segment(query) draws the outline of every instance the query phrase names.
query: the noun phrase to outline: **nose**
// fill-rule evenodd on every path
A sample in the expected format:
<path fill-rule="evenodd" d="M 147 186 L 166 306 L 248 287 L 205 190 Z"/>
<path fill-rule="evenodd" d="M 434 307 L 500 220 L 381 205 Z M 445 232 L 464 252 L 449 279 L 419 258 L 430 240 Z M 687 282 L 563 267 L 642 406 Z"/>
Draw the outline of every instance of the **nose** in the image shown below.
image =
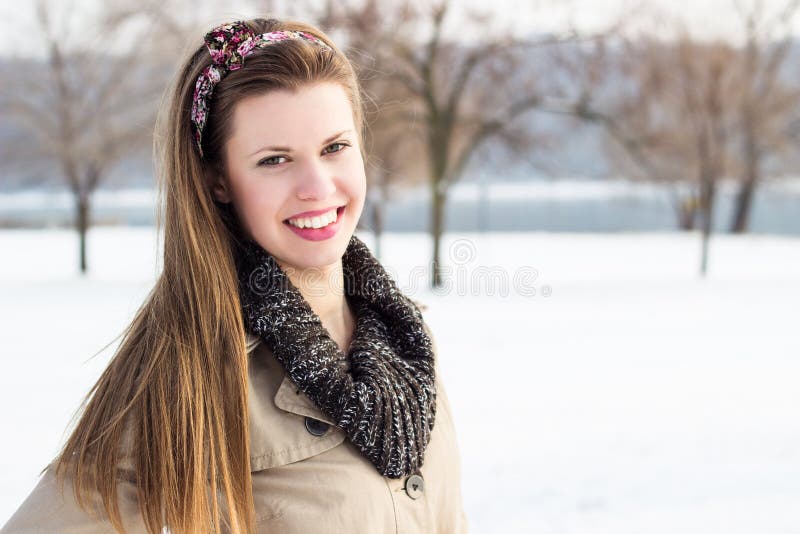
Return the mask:
<path fill-rule="evenodd" d="M 298 178 L 296 189 L 296 193 L 299 199 L 304 200 L 321 200 L 329 197 L 336 191 L 336 187 L 334 179 L 333 170 L 327 167 L 324 162 L 312 160 L 305 164 L 301 169 L 301 174 Z"/>

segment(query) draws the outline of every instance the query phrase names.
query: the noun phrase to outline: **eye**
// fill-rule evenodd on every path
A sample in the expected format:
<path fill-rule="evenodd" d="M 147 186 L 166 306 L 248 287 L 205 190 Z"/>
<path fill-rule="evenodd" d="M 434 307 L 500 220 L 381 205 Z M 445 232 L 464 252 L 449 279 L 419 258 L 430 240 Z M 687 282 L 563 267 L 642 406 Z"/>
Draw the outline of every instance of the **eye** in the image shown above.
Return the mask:
<path fill-rule="evenodd" d="M 281 158 L 285 158 L 285 156 L 270 156 L 259 161 L 258 164 L 260 166 L 273 166 L 277 165 L 277 163 L 273 161 Z M 269 162 L 274 162 L 272 163 Z"/>
<path fill-rule="evenodd" d="M 337 146 L 341 146 L 342 148 L 335 150 L 331 151 L 331 153 L 340 152 L 346 147 L 351 146 L 347 143 L 341 142 L 335 142 L 337 143 L 333 143 L 326 148 L 329 148 Z"/>

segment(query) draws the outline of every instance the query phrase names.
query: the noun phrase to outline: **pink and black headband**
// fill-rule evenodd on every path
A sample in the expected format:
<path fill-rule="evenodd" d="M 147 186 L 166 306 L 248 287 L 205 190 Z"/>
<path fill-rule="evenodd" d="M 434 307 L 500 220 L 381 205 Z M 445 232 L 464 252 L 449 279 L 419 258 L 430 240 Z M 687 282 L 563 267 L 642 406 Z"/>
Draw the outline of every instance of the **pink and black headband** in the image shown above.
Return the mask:
<path fill-rule="evenodd" d="M 194 139 L 201 158 L 203 157 L 202 144 L 202 132 L 207 121 L 210 103 L 214 87 L 228 72 L 243 68 L 244 60 L 257 47 L 264 47 L 272 43 L 292 39 L 301 39 L 318 44 L 325 49 L 333 51 L 331 47 L 310 33 L 298 31 L 277 31 L 257 35 L 241 21 L 218 25 L 206 34 L 204 40 L 212 59 L 212 64 L 205 68 L 196 82 L 191 113 L 191 121 L 194 127 Z"/>

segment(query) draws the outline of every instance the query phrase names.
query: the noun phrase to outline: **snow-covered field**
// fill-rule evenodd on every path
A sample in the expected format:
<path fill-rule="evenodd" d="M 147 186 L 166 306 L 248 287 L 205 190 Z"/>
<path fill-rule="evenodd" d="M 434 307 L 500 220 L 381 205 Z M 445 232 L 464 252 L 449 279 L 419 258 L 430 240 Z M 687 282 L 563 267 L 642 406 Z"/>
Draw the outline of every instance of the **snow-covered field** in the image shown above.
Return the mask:
<path fill-rule="evenodd" d="M 444 248 L 452 285 L 434 294 L 424 288 L 430 241 L 423 234 L 393 234 L 384 238 L 382 260 L 409 295 L 428 304 L 426 315 L 440 347 L 442 372 L 453 409 L 463 461 L 463 490 L 472 533 L 755 533 L 800 533 L 800 339 L 797 316 L 800 287 L 800 238 L 757 236 L 719 236 L 712 241 L 709 276 L 703 281 L 696 276 L 700 241 L 693 234 L 447 234 Z M 4 261 L 0 265 L 0 392 L 2 444 L 0 451 L 0 524 L 4 523 L 36 483 L 38 472 L 57 450 L 71 415 L 108 360 L 123 329 L 152 285 L 157 267 L 157 247 L 153 228 L 98 228 L 89 233 L 91 275 L 76 276 L 76 239 L 70 231 L 0 231 Z"/>

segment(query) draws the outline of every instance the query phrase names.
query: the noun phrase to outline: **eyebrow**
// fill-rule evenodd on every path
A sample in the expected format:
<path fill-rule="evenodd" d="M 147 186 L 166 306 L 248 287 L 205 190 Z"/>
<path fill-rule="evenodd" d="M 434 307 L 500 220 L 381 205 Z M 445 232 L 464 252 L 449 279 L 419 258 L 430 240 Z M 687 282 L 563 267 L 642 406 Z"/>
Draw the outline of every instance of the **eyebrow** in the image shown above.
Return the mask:
<path fill-rule="evenodd" d="M 261 152 L 266 151 L 291 152 L 291 147 L 271 146 L 266 146 L 260 148 L 252 153 L 248 157 L 253 156 Z M 321 145 L 326 145 L 330 143 L 345 133 L 352 131 L 352 129 L 348 129 L 337 133 L 333 135 L 324 141 Z"/>

